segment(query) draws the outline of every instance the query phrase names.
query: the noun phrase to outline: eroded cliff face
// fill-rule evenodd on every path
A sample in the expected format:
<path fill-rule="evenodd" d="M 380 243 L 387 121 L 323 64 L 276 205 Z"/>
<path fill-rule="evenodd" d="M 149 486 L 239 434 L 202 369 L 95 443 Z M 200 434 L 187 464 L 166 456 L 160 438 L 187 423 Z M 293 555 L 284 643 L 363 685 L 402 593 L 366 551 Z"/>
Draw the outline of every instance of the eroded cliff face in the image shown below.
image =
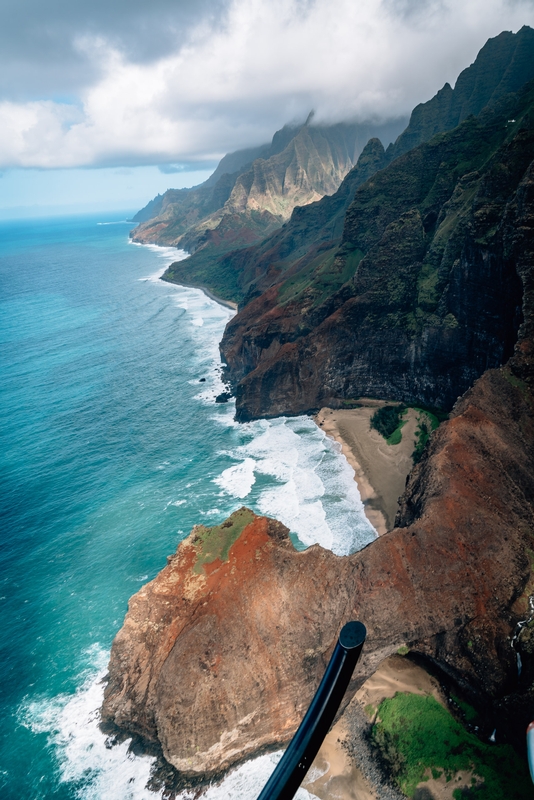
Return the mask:
<path fill-rule="evenodd" d="M 315 685 L 320 679 L 337 621 L 331 618 L 331 609 L 318 603 L 310 568 L 332 595 L 339 579 L 338 558 L 316 546 L 301 554 L 295 551 L 284 525 L 241 508 L 219 527 L 208 529 L 197 526 L 155 580 L 143 587 L 131 600 L 125 622 L 113 645 L 102 719 L 161 745 L 165 757 L 176 769 L 187 774 L 217 772 L 264 747 L 287 741 L 297 725 L 309 685 Z M 338 600 L 341 609 L 349 591 L 338 586 Z"/>
<path fill-rule="evenodd" d="M 180 246 L 193 252 L 210 242 L 209 231 L 219 231 L 219 239 L 223 230 L 231 226 L 235 231 L 239 224 L 254 231 L 257 239 L 263 226 L 264 232 L 274 225 L 279 226 L 289 218 L 294 207 L 307 204 L 336 191 L 344 177 L 351 168 L 372 131 L 373 126 L 341 123 L 329 126 L 314 126 L 310 122 L 298 127 L 287 126 L 275 135 L 270 146 L 239 152 L 224 158 L 211 179 L 191 190 L 170 190 L 147 205 L 137 216 L 140 223 L 131 236 L 136 241 Z M 395 124 L 375 126 L 380 132 L 388 133 L 400 129 L 404 121 L 400 120 Z M 235 233 L 234 240 L 239 244 L 240 238 Z"/>
<path fill-rule="evenodd" d="M 516 269 L 517 245 L 509 247 L 517 222 L 509 213 L 528 176 L 534 152 L 534 88 L 530 85 L 518 95 L 511 95 L 477 118 L 471 117 L 458 128 L 408 152 L 360 186 L 346 214 L 342 244 L 335 253 L 275 285 L 244 307 L 228 326 L 220 346 L 235 388 L 238 420 L 290 413 L 299 413 L 360 396 L 376 396 L 450 409 L 455 401 L 487 368 L 500 366 L 510 356 L 521 319 L 522 285 Z"/>
<path fill-rule="evenodd" d="M 528 616 L 528 597 L 534 590 L 529 551 L 534 545 L 534 407 L 529 384 L 506 368 L 487 372 L 457 405 L 451 420 L 439 427 L 422 462 L 413 470 L 395 529 L 352 556 L 339 558 L 317 546 L 296 553 L 283 526 L 242 509 L 217 529 L 196 528 L 159 575 L 132 598 L 125 622 L 113 645 L 102 718 L 161 745 L 166 759 L 181 773 L 204 776 L 220 771 L 247 756 L 287 741 L 295 730 L 319 682 L 341 626 L 350 619 L 363 620 L 369 635 L 351 692 L 373 672 L 382 659 L 403 645 L 425 654 L 491 712 L 508 705 L 522 709 L 507 732 L 524 731 L 523 722 L 534 713 L 534 695 L 518 682 L 516 655 L 510 644 L 517 620 Z M 525 670 L 533 656 L 524 653 Z"/>

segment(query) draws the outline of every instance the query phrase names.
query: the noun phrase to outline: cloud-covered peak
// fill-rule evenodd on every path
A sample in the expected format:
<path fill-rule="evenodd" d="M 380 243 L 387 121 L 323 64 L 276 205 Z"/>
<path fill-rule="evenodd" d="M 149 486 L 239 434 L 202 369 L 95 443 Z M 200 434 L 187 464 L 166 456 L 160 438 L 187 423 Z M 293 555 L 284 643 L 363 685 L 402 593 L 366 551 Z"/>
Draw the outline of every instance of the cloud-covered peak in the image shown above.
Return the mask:
<path fill-rule="evenodd" d="M 4 76 L 0 105 L 0 166 L 69 167 L 74 166 L 156 164 L 160 165 L 212 161 L 226 152 L 268 141 L 273 131 L 289 120 L 304 120 L 311 107 L 316 110 L 315 123 L 345 119 L 386 119 L 408 114 L 414 105 L 431 97 L 447 80 L 453 85 L 459 72 L 472 61 L 488 37 L 534 22 L 533 0 L 362 0 L 240 0 L 205 0 L 114 3 L 98 0 L 89 6 L 60 0 L 44 4 L 35 0 L 13 2 L 6 25 L 0 27 L 0 75 Z"/>

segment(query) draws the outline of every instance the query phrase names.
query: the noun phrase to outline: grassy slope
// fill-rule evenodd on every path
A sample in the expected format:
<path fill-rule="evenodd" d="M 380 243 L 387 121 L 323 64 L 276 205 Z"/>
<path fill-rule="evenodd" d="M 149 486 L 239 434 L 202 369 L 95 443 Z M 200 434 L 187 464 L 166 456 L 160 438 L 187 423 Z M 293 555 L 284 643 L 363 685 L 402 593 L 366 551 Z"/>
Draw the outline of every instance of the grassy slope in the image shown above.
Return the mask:
<path fill-rule="evenodd" d="M 432 697 L 413 694 L 397 693 L 394 698 L 384 700 L 379 706 L 373 730 L 373 739 L 390 765 L 400 788 L 408 797 L 413 798 L 417 785 L 427 779 L 430 773 L 437 778 L 444 773 L 448 781 L 459 771 L 473 771 L 475 784 L 468 791 L 457 789 L 452 793 L 455 800 L 474 798 L 483 800 L 526 800 L 533 797 L 533 790 L 526 766 L 509 745 L 496 745 L 480 741 L 476 736 L 465 729 L 451 714 Z"/>

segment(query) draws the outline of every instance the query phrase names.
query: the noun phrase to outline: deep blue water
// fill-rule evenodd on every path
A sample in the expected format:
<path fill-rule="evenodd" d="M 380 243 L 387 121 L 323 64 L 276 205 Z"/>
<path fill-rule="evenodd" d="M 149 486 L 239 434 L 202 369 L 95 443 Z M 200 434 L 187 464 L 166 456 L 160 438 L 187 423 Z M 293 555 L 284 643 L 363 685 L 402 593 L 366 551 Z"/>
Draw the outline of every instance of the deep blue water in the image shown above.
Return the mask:
<path fill-rule="evenodd" d="M 324 434 L 306 417 L 255 422 L 240 426 L 233 422 L 233 405 L 216 405 L 213 398 L 220 390 L 218 343 L 231 312 L 197 290 L 167 285 L 154 276 L 177 255 L 175 250 L 130 245 L 125 214 L 91 216 L 0 223 L 0 545 L 1 670 L 0 793 L 2 800 L 49 798 L 93 798 L 97 800 L 155 797 L 144 789 L 150 761 L 126 756 L 126 746 L 107 750 L 96 725 L 101 692 L 98 676 L 104 673 L 112 638 L 122 623 L 128 598 L 153 576 L 196 522 L 217 523 L 243 503 L 281 519 L 292 529 L 297 547 L 318 541 L 340 553 L 352 552 L 375 537 L 364 516 L 350 468 Z"/>

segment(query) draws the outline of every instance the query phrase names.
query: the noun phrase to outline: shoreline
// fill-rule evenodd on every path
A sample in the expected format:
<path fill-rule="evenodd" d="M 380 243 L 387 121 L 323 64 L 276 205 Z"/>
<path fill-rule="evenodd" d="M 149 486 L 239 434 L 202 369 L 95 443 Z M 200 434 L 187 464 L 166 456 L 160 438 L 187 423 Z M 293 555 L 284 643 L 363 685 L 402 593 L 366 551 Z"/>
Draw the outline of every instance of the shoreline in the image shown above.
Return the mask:
<path fill-rule="evenodd" d="M 328 407 L 321 408 L 312 419 L 327 435 L 341 446 L 341 451 L 354 471 L 354 475 L 367 518 L 380 537 L 393 529 L 399 498 L 403 493 L 407 477 L 413 466 L 411 455 L 415 446 L 415 432 L 417 421 L 413 410 L 409 409 L 399 445 L 388 445 L 381 435 L 370 427 L 370 418 L 376 409 L 386 405 L 387 401 L 370 398 L 360 398 L 360 408 L 348 409 L 332 409 Z M 205 286 L 191 282 L 176 282 L 165 277 L 168 267 L 158 279 L 179 286 L 198 289 L 215 302 L 235 312 L 239 309 L 237 303 L 221 298 Z"/>
<path fill-rule="evenodd" d="M 393 529 L 398 505 L 398 499 L 403 493 L 407 477 L 413 466 L 411 455 L 414 449 L 417 420 L 416 412 L 412 409 L 408 411 L 405 424 L 402 430 L 402 441 L 396 445 L 388 445 L 384 438 L 375 430 L 370 428 L 370 419 L 376 409 L 386 405 L 386 401 L 362 398 L 360 407 L 352 409 L 340 409 L 322 408 L 313 419 L 325 434 L 341 445 L 341 451 L 353 469 L 366 516 L 380 536 Z"/>
<path fill-rule="evenodd" d="M 167 279 L 164 277 L 170 266 L 177 261 L 186 260 L 191 254 L 184 250 L 168 244 L 163 245 L 155 242 L 137 242 L 130 232 L 129 241 L 134 244 L 144 246 L 152 246 L 164 248 L 172 248 L 179 252 L 187 252 L 187 255 L 182 259 L 175 259 L 171 264 L 167 265 L 159 279 L 169 283 L 187 288 L 194 288 L 199 289 L 205 293 L 207 297 L 224 306 L 236 312 L 239 306 L 232 301 L 226 300 L 221 298 L 205 286 L 193 283 L 177 282 Z"/>
<path fill-rule="evenodd" d="M 198 284 L 172 281 L 164 277 L 168 269 L 168 266 L 160 279 L 164 281 L 178 286 L 182 286 L 186 288 L 193 288 L 201 290 L 209 298 L 223 306 L 237 312 L 238 305 L 232 301 L 222 299 L 209 289 L 206 287 Z"/>

